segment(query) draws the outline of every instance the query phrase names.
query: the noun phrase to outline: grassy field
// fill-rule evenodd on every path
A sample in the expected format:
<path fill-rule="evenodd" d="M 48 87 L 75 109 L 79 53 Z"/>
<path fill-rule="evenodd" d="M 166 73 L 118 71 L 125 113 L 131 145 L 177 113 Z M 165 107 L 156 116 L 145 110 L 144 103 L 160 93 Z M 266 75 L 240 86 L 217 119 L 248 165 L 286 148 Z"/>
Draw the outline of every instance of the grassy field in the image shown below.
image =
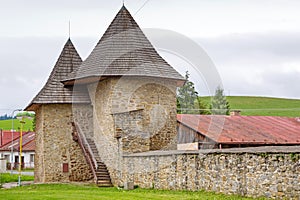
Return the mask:
<path fill-rule="evenodd" d="M 103 200 L 110 199 L 120 199 L 129 200 L 150 199 L 154 200 L 167 199 L 185 199 L 218 200 L 224 200 L 253 199 L 251 198 L 245 198 L 237 196 L 231 195 L 227 195 L 217 194 L 209 192 L 205 192 L 171 191 L 154 190 L 146 189 L 137 189 L 129 191 L 126 191 L 122 189 L 114 188 L 99 188 L 93 185 L 85 185 L 63 184 L 44 184 L 42 185 L 33 185 L 3 190 L 0 190 L 0 196 L 3 197 L 4 196 L 6 200 L 37 200 L 41 199 L 46 200 L 60 199 L 77 200 L 85 199 L 92 200 L 99 199 Z"/>
<path fill-rule="evenodd" d="M 292 99 L 273 98 L 265 97 L 238 96 L 228 96 L 227 98 L 230 104 L 230 108 L 233 110 L 242 110 L 241 115 L 252 116 L 278 116 L 299 117 L 300 115 L 300 100 Z M 5 130 L 12 130 L 12 120 L 0 120 L 0 129 Z M 25 131 L 32 130 L 32 119 L 25 119 L 25 124 L 23 130 Z M 212 97 L 200 97 L 200 100 L 209 106 Z M 14 119 L 14 128 L 17 132 L 20 127 L 19 119 Z"/>
<path fill-rule="evenodd" d="M 12 121 L 11 119 L 9 120 L 0 120 L 0 129 L 5 130 L 11 130 L 12 128 Z M 28 131 L 28 130 L 32 131 L 32 121 L 34 120 L 30 119 L 26 119 L 26 118 L 24 119 L 25 123 L 23 127 L 23 131 Z M 20 125 L 20 121 L 18 119 L 14 119 L 14 130 L 19 131 L 20 127 L 21 127 Z"/>
<path fill-rule="evenodd" d="M 12 175 L 9 173 L 1 173 L 0 176 L 0 184 L 2 183 L 17 182 L 18 180 L 18 175 L 16 174 L 12 174 Z M 22 181 L 32 181 L 34 180 L 34 176 L 32 176 L 22 175 L 21 178 Z"/>
<path fill-rule="evenodd" d="M 296 117 L 300 117 L 300 100 L 288 99 L 275 98 L 261 97 L 238 96 L 230 96 L 226 98 L 229 101 L 230 105 L 230 109 L 235 110 L 242 110 L 241 114 L 243 115 L 250 116 L 281 116 Z M 200 97 L 200 100 L 208 105 L 209 105 L 210 101 L 211 101 L 211 97 Z"/>

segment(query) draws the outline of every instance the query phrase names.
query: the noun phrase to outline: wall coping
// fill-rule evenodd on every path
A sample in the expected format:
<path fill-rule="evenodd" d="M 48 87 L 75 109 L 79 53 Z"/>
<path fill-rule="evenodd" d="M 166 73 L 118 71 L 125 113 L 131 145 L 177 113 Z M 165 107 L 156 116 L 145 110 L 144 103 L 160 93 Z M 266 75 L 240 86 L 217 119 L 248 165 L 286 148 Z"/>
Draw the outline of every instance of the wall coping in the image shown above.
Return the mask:
<path fill-rule="evenodd" d="M 219 154 L 223 153 L 228 154 L 236 154 L 251 153 L 255 154 L 260 153 L 300 153 L 300 146 L 264 146 L 260 147 L 255 147 L 237 148 L 217 149 L 211 149 L 191 150 L 179 150 L 159 151 L 151 151 L 139 153 L 127 154 L 123 155 L 123 157 L 137 157 L 156 156 L 160 156 L 181 155 L 186 155 L 207 154 Z"/>

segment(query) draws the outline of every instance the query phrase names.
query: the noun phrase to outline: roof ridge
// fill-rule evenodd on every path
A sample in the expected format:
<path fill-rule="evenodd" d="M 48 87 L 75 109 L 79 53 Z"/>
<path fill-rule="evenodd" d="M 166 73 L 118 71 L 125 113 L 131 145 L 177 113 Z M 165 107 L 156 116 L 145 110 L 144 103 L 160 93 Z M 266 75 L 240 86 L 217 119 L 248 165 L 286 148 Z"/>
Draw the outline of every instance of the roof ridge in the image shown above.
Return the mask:
<path fill-rule="evenodd" d="M 23 148 L 26 147 L 30 143 L 36 139 L 34 137 L 32 138 L 31 139 L 29 138 L 29 140 L 26 143 L 22 144 L 22 146 Z M 28 136 L 29 137 L 29 136 Z"/>
<path fill-rule="evenodd" d="M 114 34 L 119 34 L 120 32 L 120 29 L 114 30 L 112 30 L 115 23 L 119 23 L 118 20 L 124 23 L 121 24 L 123 29 L 121 31 L 126 31 L 130 29 L 136 29 L 136 28 L 140 29 L 139 25 L 136 22 L 130 13 L 124 5 L 123 5 L 114 18 L 102 36 L 98 42 L 96 46 L 103 40 L 108 39 L 105 37 L 111 37 L 112 33 L 110 32 L 116 33 Z M 125 23 L 123 22 L 127 22 L 124 20 L 124 16 L 126 16 L 128 20 L 132 23 L 131 24 Z M 132 26 L 127 26 L 130 25 Z"/>
<path fill-rule="evenodd" d="M 0 146 L 0 149 L 4 147 L 5 146 L 10 145 L 12 142 L 14 147 L 16 145 L 15 142 L 20 143 L 21 133 L 19 136 L 15 138 L 11 141 L 9 141 Z M 25 135 L 26 136 L 30 133 L 34 133 L 35 135 L 35 132 L 29 131 L 25 132 L 23 132 L 22 135 L 22 139 Z M 23 143 L 23 141 L 21 142 Z M 25 145 L 21 145 L 23 146 Z"/>
<path fill-rule="evenodd" d="M 33 99 L 29 105 L 24 110 L 34 110 L 33 104 L 54 103 L 72 103 L 73 92 L 72 88 L 64 87 L 60 80 L 67 77 L 70 73 L 78 68 L 82 61 L 82 60 L 70 38 L 68 38 L 48 78 L 46 82 L 42 88 L 39 92 Z M 87 102 L 87 98 L 82 101 Z"/>

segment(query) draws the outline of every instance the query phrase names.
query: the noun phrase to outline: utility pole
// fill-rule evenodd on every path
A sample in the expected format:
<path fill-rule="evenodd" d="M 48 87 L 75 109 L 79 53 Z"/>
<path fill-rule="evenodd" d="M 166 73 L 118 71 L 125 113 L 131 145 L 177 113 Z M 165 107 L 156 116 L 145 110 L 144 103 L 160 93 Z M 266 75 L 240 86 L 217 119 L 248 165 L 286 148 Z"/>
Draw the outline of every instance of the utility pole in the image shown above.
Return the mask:
<path fill-rule="evenodd" d="M 23 125 L 25 124 L 25 120 L 24 122 L 22 117 L 22 120 L 20 122 L 21 127 L 20 131 L 20 135 L 19 146 L 20 144 L 19 151 L 20 151 L 19 154 L 19 173 L 18 182 L 18 186 L 21 186 L 21 177 L 22 161 L 22 141 Z"/>

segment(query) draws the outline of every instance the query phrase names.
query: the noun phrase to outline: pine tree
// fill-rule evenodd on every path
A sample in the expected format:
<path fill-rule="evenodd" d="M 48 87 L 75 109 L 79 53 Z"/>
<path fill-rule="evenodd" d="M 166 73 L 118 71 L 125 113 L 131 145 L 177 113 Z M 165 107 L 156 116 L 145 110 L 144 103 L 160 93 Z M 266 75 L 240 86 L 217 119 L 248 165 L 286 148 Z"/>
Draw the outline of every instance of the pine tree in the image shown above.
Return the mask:
<path fill-rule="evenodd" d="M 199 110 L 199 109 L 203 109 L 203 105 L 200 101 L 198 97 L 198 93 L 195 89 L 194 83 L 190 81 L 189 80 L 189 74 L 187 70 L 186 73 L 185 77 L 186 81 L 184 85 L 177 90 L 177 107 L 178 113 L 187 114 L 202 114 L 203 112 L 203 110 Z"/>
<path fill-rule="evenodd" d="M 216 90 L 211 102 L 210 109 L 212 114 L 217 115 L 229 115 L 230 106 L 228 101 L 227 100 L 225 95 L 223 94 L 224 90 L 219 86 Z"/>
<path fill-rule="evenodd" d="M 210 115 L 211 113 L 209 108 L 210 106 L 209 104 L 203 103 L 204 102 L 200 99 L 202 98 L 198 96 L 198 99 L 196 107 L 199 111 L 200 114 L 205 115 Z"/>

